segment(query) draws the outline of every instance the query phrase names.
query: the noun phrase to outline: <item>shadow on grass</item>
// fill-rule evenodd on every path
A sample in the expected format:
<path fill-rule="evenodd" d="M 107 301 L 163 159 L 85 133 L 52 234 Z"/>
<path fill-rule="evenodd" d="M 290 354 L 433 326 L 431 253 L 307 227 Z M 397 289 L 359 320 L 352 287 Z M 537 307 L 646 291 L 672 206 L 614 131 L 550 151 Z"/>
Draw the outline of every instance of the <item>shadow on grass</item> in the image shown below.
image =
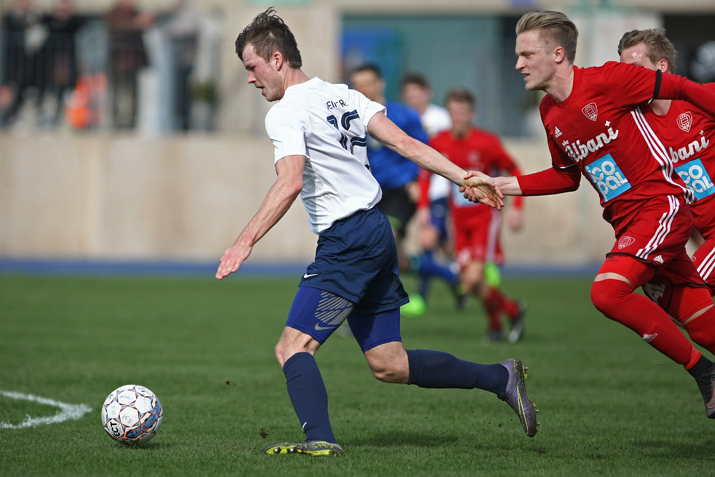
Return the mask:
<path fill-rule="evenodd" d="M 461 439 L 459 436 L 443 433 L 437 433 L 433 431 L 429 434 L 418 434 L 408 431 L 392 431 L 384 433 L 377 433 L 368 437 L 352 439 L 344 444 L 352 446 L 376 446 L 385 447 L 410 445 L 411 446 L 425 446 L 423 447 L 437 446 L 456 442 Z"/>
<path fill-rule="evenodd" d="M 697 444 L 685 443 L 674 443 L 668 440 L 656 441 L 644 441 L 633 444 L 641 449 L 640 454 L 650 459 L 680 459 L 704 461 L 711 462 L 713 457 L 712 450 L 715 444 L 715 440 L 708 438 Z"/>
<path fill-rule="evenodd" d="M 122 449 L 126 449 L 132 451 L 148 451 L 162 449 L 167 449 L 175 446 L 170 443 L 155 442 L 151 442 L 137 445 L 124 444 L 118 441 L 115 445 L 116 448 Z"/>

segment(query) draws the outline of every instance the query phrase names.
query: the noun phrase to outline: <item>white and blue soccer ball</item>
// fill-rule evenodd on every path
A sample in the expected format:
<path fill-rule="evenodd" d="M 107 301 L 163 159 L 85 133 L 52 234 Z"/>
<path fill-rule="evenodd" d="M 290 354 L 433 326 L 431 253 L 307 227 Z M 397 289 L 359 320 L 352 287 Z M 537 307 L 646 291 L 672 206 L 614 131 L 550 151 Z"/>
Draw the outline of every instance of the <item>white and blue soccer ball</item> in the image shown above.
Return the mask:
<path fill-rule="evenodd" d="M 135 445 L 146 442 L 153 438 L 160 428 L 163 417 L 163 409 L 157 396 L 150 390 L 144 386 L 130 384 L 118 388 L 108 395 L 101 409 L 102 423 L 108 434 L 114 439 L 128 445 Z"/>

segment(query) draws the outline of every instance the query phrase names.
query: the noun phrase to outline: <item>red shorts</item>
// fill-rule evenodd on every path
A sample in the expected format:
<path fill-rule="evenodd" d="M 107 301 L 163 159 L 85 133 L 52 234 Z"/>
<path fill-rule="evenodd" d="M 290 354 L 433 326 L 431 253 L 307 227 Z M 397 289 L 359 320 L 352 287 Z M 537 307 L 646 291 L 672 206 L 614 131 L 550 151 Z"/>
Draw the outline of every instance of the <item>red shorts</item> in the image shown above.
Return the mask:
<path fill-rule="evenodd" d="M 692 220 L 690 209 L 684 205 L 683 201 L 667 195 L 661 200 L 655 198 L 644 205 L 631 221 L 622 231 L 599 273 L 617 273 L 628 278 L 635 287 L 642 286 L 647 295 L 667 310 L 672 288 L 678 286 L 687 286 L 702 287 L 706 286 L 693 263 L 687 255 L 685 245 L 689 239 Z M 647 283 L 638 283 L 628 272 L 627 263 L 618 259 L 623 255 L 632 257 L 653 266 L 653 276 Z"/>
<path fill-rule="evenodd" d="M 692 259 L 693 264 L 701 277 L 711 288 L 711 294 L 715 294 L 715 236 L 714 238 L 709 239 L 693 254 Z"/>
<path fill-rule="evenodd" d="M 693 224 L 703 237 L 706 240 L 715 239 L 715 199 L 709 197 L 704 201 L 699 201 L 691 205 L 690 207 L 693 217 Z"/>
<path fill-rule="evenodd" d="M 504 259 L 499 241 L 501 225 L 501 213 L 496 209 L 485 207 L 481 213 L 472 217 L 468 220 L 455 221 L 454 225 L 455 231 L 455 257 L 462 270 L 470 263 L 475 261 L 486 262 L 502 263 Z"/>

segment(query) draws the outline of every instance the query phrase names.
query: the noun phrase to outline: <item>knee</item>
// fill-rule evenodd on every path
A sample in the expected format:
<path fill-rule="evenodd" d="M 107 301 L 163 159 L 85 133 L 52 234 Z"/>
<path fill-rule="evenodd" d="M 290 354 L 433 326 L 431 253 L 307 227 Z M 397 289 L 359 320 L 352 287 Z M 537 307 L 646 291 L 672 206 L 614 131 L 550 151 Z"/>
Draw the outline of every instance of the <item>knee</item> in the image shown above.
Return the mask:
<path fill-rule="evenodd" d="M 290 346 L 280 341 L 275 347 L 274 352 L 275 352 L 275 356 L 281 368 L 284 366 L 285 362 L 289 360 L 293 356 L 298 353 L 303 352 L 307 352 L 314 355 L 314 350 L 312 350 L 307 347 L 302 347 Z"/>
<path fill-rule="evenodd" d="M 713 306 L 713 301 L 708 290 L 698 287 L 675 287 L 672 293 L 671 304 L 668 310 L 669 314 L 682 323 L 686 323 L 689 321 L 693 321 L 703 315 L 712 316 L 712 312 L 708 312 Z"/>
<path fill-rule="evenodd" d="M 475 295 L 479 295 L 481 287 L 482 281 L 482 276 L 478 274 L 472 273 L 466 273 L 462 275 L 461 280 L 466 290 L 470 293 Z"/>
<path fill-rule="evenodd" d="M 403 365 L 402 360 L 394 360 L 390 361 L 386 360 L 373 360 L 369 362 L 370 369 L 373 375 L 377 380 L 388 383 L 407 383 L 409 376 L 409 364 Z"/>
<path fill-rule="evenodd" d="M 607 297 L 604 292 L 603 281 L 598 281 L 593 283 L 591 289 L 590 294 L 591 300 L 594 305 L 599 311 L 603 312 L 603 309 L 606 305 L 607 301 Z"/>
<path fill-rule="evenodd" d="M 285 357 L 285 353 L 286 351 L 284 346 L 279 342 L 275 347 L 274 350 L 275 356 L 277 360 L 282 368 L 285 362 L 288 358 Z"/>
<path fill-rule="evenodd" d="M 384 366 L 371 366 L 371 370 L 374 377 L 380 381 L 388 383 L 398 383 L 402 382 L 400 370 L 395 367 L 392 367 L 388 365 Z"/>
<path fill-rule="evenodd" d="M 614 279 L 608 279 L 593 282 L 591 290 L 591 299 L 595 307 L 602 313 L 607 316 L 611 316 L 611 310 L 620 306 L 620 301 L 625 297 L 632 293 L 631 287 L 625 282 Z"/>

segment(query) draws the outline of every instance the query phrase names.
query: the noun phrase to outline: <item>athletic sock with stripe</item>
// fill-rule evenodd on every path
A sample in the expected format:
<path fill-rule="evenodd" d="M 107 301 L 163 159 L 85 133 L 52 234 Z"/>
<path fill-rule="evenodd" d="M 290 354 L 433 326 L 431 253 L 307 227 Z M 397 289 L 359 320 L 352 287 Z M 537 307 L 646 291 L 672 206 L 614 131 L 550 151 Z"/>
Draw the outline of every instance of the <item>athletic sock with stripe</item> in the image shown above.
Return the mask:
<path fill-rule="evenodd" d="M 283 370 L 286 377 L 288 393 L 303 430 L 306 434 L 306 441 L 325 441 L 336 444 L 328 413 L 328 395 L 321 374 L 313 356 L 305 351 L 294 355 L 284 363 Z"/>

